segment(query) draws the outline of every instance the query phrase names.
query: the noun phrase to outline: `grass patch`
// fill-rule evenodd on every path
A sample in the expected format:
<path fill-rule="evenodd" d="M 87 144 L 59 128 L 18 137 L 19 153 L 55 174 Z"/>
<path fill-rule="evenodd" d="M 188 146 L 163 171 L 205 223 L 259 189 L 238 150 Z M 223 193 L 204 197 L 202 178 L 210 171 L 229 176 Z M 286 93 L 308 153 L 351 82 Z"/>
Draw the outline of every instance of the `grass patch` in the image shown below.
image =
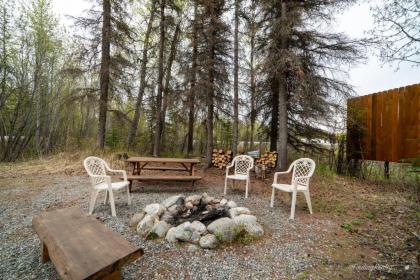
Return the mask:
<path fill-rule="evenodd" d="M 244 245 L 248 245 L 252 243 L 254 241 L 254 237 L 249 234 L 246 230 L 244 225 L 239 225 L 235 229 L 234 228 L 236 239 L 234 240 Z"/>
<path fill-rule="evenodd" d="M 347 231 L 350 231 L 351 229 L 351 224 L 346 223 L 342 223 L 344 224 L 341 224 L 341 228 L 342 228 Z"/>
<path fill-rule="evenodd" d="M 371 211 L 367 211 L 365 215 L 365 217 L 371 220 L 372 220 L 376 219 L 376 215 L 375 213 Z"/>
<path fill-rule="evenodd" d="M 156 233 L 152 232 L 148 234 L 146 239 L 149 240 L 155 240 L 159 238 L 159 237 Z"/>

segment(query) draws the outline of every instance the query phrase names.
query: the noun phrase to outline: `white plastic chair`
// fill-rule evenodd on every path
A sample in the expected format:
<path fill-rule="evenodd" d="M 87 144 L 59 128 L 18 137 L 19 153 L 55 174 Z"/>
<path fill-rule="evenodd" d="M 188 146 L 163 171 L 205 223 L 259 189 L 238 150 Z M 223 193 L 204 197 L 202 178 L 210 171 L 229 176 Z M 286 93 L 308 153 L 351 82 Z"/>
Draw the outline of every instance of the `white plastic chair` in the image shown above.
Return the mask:
<path fill-rule="evenodd" d="M 296 200 L 297 192 L 302 192 L 306 199 L 310 213 L 313 214 L 312 209 L 309 190 L 309 182 L 310 178 L 313 174 L 315 169 L 315 163 L 312 159 L 308 158 L 303 158 L 296 160 L 292 163 L 287 171 L 283 172 L 276 172 L 274 176 L 274 181 L 272 185 L 271 208 L 274 204 L 275 193 L 275 189 L 287 192 L 292 193 L 292 199 L 291 212 L 290 219 L 294 219 Z M 293 167 L 292 184 L 278 184 L 277 179 L 279 174 L 285 174 L 290 173 Z"/>
<path fill-rule="evenodd" d="M 129 183 L 127 180 L 127 176 L 126 171 L 122 170 L 112 170 L 105 161 L 100 158 L 91 156 L 86 158 L 83 163 L 86 170 L 91 179 L 92 186 L 93 188 L 91 194 L 89 206 L 89 215 L 92 214 L 96 201 L 97 196 L 99 192 L 104 190 L 106 191 L 104 203 L 106 204 L 108 201 L 108 193 L 109 195 L 109 200 L 111 207 L 112 216 L 116 216 L 115 205 L 113 190 L 118 190 L 126 188 L 127 192 L 128 200 L 128 206 L 131 202 L 129 187 Z M 107 175 L 107 171 L 112 172 L 119 173 L 123 173 L 124 180 L 122 181 L 111 183 L 111 177 Z"/>
<path fill-rule="evenodd" d="M 235 180 L 239 180 L 246 181 L 246 189 L 245 198 L 249 197 L 248 196 L 248 191 L 250 183 L 250 170 L 253 168 L 254 164 L 254 160 L 252 157 L 245 155 L 238 155 L 240 156 L 236 156 L 232 161 L 231 164 L 226 167 L 226 174 L 224 190 L 224 195 L 226 195 L 227 189 L 227 180 L 229 179 L 233 180 L 233 186 Z M 231 168 L 234 167 L 234 173 L 233 175 L 229 175 L 229 169 Z"/>

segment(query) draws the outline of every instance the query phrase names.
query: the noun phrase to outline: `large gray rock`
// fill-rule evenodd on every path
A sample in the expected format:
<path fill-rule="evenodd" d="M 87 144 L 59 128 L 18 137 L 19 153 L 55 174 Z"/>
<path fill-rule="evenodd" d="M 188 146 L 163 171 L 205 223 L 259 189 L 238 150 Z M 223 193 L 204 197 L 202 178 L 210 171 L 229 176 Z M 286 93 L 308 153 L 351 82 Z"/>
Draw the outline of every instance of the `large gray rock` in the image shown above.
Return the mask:
<path fill-rule="evenodd" d="M 187 229 L 177 226 L 178 230 L 175 233 L 175 237 L 178 241 L 182 241 L 187 242 L 191 240 L 192 233 L 193 232 Z"/>
<path fill-rule="evenodd" d="M 186 223 L 176 226 L 178 227 L 173 227 L 168 231 L 166 235 L 166 239 L 170 242 L 183 241 L 190 241 L 191 239 L 192 234 L 191 227 L 191 223 L 187 222 Z"/>
<path fill-rule="evenodd" d="M 199 204 L 202 197 L 201 195 L 190 195 L 192 196 L 188 196 L 185 200 L 186 204 L 187 202 L 191 202 L 193 205 L 197 205 Z"/>
<path fill-rule="evenodd" d="M 238 225 L 244 225 L 249 223 L 253 223 L 257 222 L 257 218 L 255 216 L 246 214 L 243 214 L 236 216 L 233 218 L 234 222 Z"/>
<path fill-rule="evenodd" d="M 166 222 L 164 221 L 160 221 L 156 223 L 155 224 L 151 230 L 149 234 L 154 234 L 158 237 L 161 238 L 165 237 L 168 231 L 172 226 Z"/>
<path fill-rule="evenodd" d="M 204 194 L 202 198 L 203 199 L 201 199 L 204 204 L 210 204 L 214 203 L 215 199 L 214 197 L 210 196 L 209 196 L 206 194 Z"/>
<path fill-rule="evenodd" d="M 194 244 L 190 244 L 189 246 L 188 244 L 187 251 L 190 252 L 195 252 L 200 249 L 200 247 Z"/>
<path fill-rule="evenodd" d="M 193 232 L 196 232 L 201 235 L 205 234 L 207 231 L 206 226 L 202 223 L 199 221 L 193 221 L 191 224 L 191 228 Z"/>
<path fill-rule="evenodd" d="M 155 215 L 148 215 L 148 214 L 138 223 L 137 228 L 137 233 L 141 235 L 142 237 L 146 237 L 150 232 L 154 226 L 157 221 L 158 221 Z"/>
<path fill-rule="evenodd" d="M 229 211 L 230 217 L 233 218 L 242 214 L 247 214 L 247 215 L 251 214 L 251 212 L 248 208 L 244 207 L 237 207 L 235 208 L 231 208 Z"/>
<path fill-rule="evenodd" d="M 177 226 L 185 230 L 193 232 L 191 231 L 193 231 L 192 228 L 192 223 L 188 221 L 186 222 L 185 222 Z"/>
<path fill-rule="evenodd" d="M 215 221 L 208 225 L 207 230 L 211 233 L 213 234 L 222 241 L 232 241 L 235 239 L 236 235 L 236 230 L 235 232 L 236 225 L 234 221 L 232 219 L 225 217 L 226 218 L 221 218 Z"/>
<path fill-rule="evenodd" d="M 134 214 L 130 221 L 129 225 L 133 227 L 138 225 L 139 222 L 143 219 L 146 214 L 143 210 L 142 212 Z"/>
<path fill-rule="evenodd" d="M 165 208 L 168 208 L 172 206 L 173 205 L 183 205 L 184 203 L 184 198 L 186 198 L 182 195 L 176 195 L 168 198 L 161 203 Z"/>
<path fill-rule="evenodd" d="M 217 247 L 218 243 L 218 241 L 215 235 L 211 234 L 208 234 L 200 238 L 199 244 L 200 246 L 201 247 L 205 249 L 213 249 Z"/>
<path fill-rule="evenodd" d="M 193 209 L 194 207 L 194 206 L 191 201 L 187 201 L 189 202 L 185 203 L 185 207 L 188 209 Z"/>
<path fill-rule="evenodd" d="M 264 231 L 262 227 L 259 223 L 255 222 L 252 222 L 244 224 L 244 227 L 247 233 L 252 236 L 255 237 L 260 237 L 264 235 Z"/>
<path fill-rule="evenodd" d="M 227 205 L 228 201 L 227 200 L 223 198 L 220 202 L 220 206 L 224 206 Z"/>
<path fill-rule="evenodd" d="M 164 213 L 165 209 L 161 204 L 155 203 L 156 204 L 151 204 L 147 205 L 144 209 L 145 212 L 150 215 L 153 214 L 157 214 L 155 215 L 160 216 Z"/>
<path fill-rule="evenodd" d="M 201 235 L 200 234 L 196 232 L 192 232 L 190 239 L 190 242 L 193 243 L 198 244 L 201 237 Z"/>
<path fill-rule="evenodd" d="M 173 227 L 169 229 L 166 235 L 166 240 L 172 243 L 174 243 L 178 241 L 176 238 L 176 232 L 180 230 L 180 229 L 175 228 L 177 227 Z"/>
<path fill-rule="evenodd" d="M 231 200 L 229 201 L 228 201 L 226 205 L 230 208 L 234 208 L 238 207 L 236 203 L 237 202 L 235 202 Z"/>

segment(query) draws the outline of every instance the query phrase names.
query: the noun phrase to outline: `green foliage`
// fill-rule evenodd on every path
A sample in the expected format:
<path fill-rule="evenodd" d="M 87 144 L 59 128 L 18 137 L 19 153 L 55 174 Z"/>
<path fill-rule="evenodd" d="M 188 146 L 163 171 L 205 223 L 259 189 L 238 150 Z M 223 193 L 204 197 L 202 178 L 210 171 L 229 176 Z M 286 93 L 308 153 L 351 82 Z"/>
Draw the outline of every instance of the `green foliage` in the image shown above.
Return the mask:
<path fill-rule="evenodd" d="M 235 241 L 240 243 L 244 245 L 248 245 L 252 243 L 254 241 L 254 237 L 249 234 L 246 230 L 244 225 L 241 224 L 234 228 L 235 237 L 236 235 Z"/>
<path fill-rule="evenodd" d="M 309 274 L 306 272 L 302 272 L 298 274 L 296 278 L 298 280 L 302 280 L 309 279 Z"/>
<path fill-rule="evenodd" d="M 159 238 L 159 237 L 156 233 L 152 232 L 147 235 L 147 240 L 155 240 Z"/>
<path fill-rule="evenodd" d="M 214 234 L 217 240 L 220 241 L 222 240 L 223 236 L 224 235 L 220 232 L 218 231 L 217 230 Z"/>
<path fill-rule="evenodd" d="M 375 213 L 371 211 L 367 211 L 365 215 L 365 217 L 371 220 L 372 220 L 376 219 L 376 215 Z"/>
<path fill-rule="evenodd" d="M 350 231 L 351 229 L 351 224 L 346 223 L 342 223 L 344 224 L 341 224 L 341 228 L 342 228 L 347 231 Z"/>

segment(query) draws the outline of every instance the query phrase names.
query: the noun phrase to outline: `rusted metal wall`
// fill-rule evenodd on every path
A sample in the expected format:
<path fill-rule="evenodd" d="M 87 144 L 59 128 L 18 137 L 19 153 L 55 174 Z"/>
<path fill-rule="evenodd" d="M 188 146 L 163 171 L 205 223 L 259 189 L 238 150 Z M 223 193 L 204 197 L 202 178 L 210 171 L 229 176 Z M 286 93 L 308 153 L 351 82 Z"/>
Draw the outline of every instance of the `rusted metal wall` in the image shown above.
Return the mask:
<path fill-rule="evenodd" d="M 420 158 L 420 84 L 400 88 L 349 99 L 347 102 L 347 153 L 349 158 L 353 158 L 369 160 L 388 161 L 396 162 L 411 158 Z"/>

